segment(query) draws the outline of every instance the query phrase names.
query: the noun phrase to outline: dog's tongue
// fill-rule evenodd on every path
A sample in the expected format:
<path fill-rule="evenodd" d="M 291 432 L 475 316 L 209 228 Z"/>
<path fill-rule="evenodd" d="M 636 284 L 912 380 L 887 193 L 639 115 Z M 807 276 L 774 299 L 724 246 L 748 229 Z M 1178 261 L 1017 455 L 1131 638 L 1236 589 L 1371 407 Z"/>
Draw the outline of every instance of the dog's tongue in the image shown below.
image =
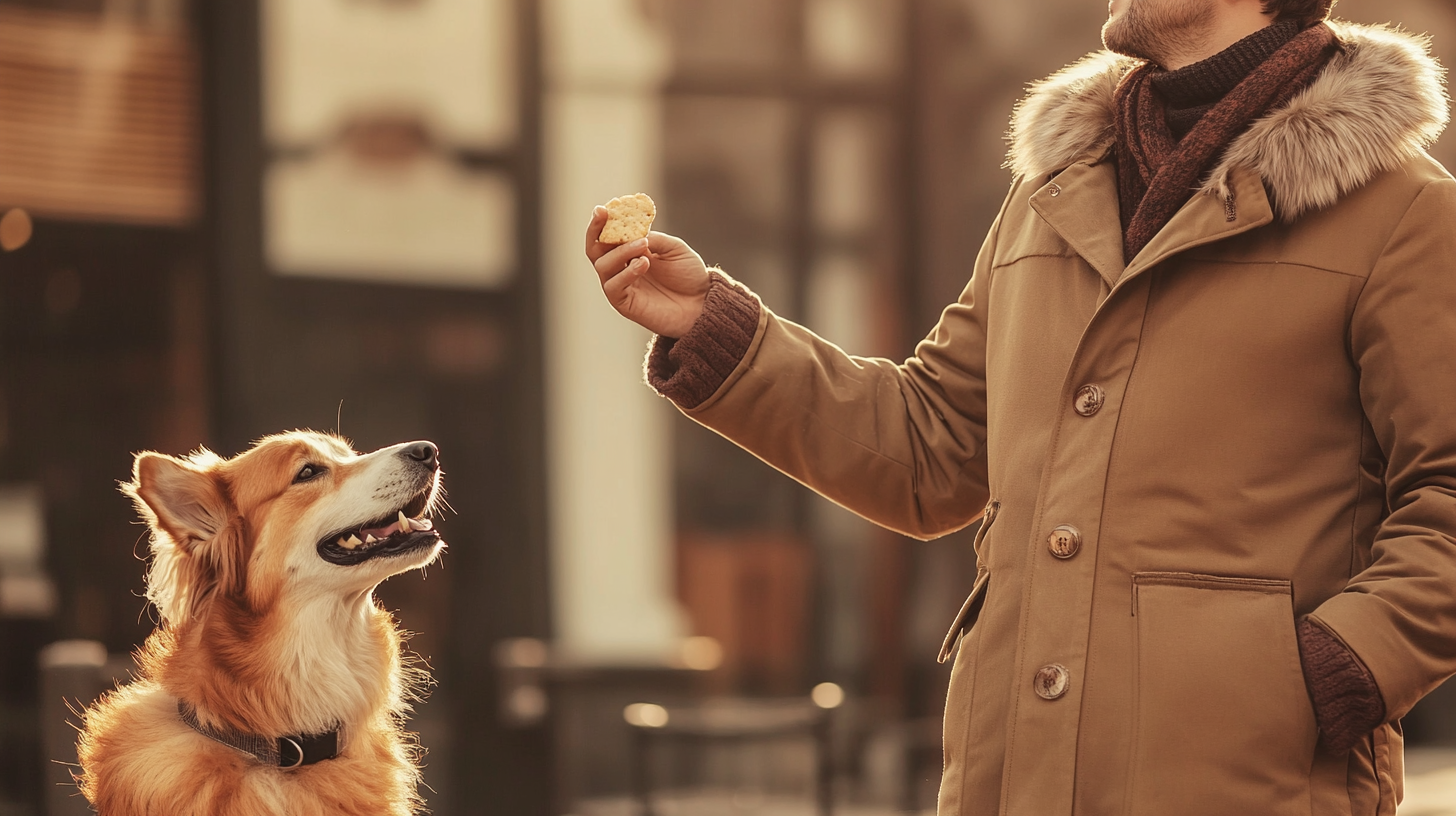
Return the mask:
<path fill-rule="evenodd" d="M 359 534 L 361 538 L 371 535 L 376 539 L 384 539 L 396 533 L 401 531 L 401 523 L 397 521 L 387 526 L 379 528 L 367 528 L 362 530 Z"/>
<path fill-rule="evenodd" d="M 386 526 L 378 528 L 367 528 L 360 531 L 359 536 L 367 542 L 369 536 L 373 536 L 377 540 L 382 540 L 398 533 L 403 533 L 407 534 L 412 532 L 432 529 L 433 525 L 429 519 L 407 519 L 401 511 L 397 520 Z"/>

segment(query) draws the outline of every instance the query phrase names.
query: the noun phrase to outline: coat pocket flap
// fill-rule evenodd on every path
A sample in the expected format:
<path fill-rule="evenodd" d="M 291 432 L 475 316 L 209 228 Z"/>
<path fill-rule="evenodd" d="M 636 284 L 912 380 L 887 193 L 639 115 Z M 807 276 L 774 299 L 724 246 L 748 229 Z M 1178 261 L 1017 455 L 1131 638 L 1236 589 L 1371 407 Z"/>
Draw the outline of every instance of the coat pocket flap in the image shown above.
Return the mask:
<path fill-rule="evenodd" d="M 969 595 L 958 613 L 945 638 L 937 659 L 942 665 L 951 659 L 961 634 L 975 624 L 984 603 L 984 597 L 990 573 L 983 567 L 978 570 L 977 578 Z"/>
<path fill-rule="evenodd" d="M 1141 572 L 1133 575 L 1132 615 L 1137 615 L 1140 590 L 1146 587 L 1179 587 L 1195 589 L 1254 592 L 1268 594 L 1292 596 L 1292 582 L 1288 580 L 1219 576 L 1191 573 L 1169 572 Z"/>

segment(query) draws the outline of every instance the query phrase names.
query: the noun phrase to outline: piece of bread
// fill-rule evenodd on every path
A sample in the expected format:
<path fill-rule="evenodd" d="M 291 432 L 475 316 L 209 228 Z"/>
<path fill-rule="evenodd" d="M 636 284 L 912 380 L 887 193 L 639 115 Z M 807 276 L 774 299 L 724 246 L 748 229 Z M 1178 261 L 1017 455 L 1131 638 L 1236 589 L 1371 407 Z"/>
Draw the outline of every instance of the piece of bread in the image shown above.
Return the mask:
<path fill-rule="evenodd" d="M 609 217 L 600 234 L 599 242 L 606 244 L 622 244 L 644 238 L 649 234 L 656 212 L 655 203 L 648 195 L 641 193 L 611 199 L 605 206 L 609 213 Z"/>

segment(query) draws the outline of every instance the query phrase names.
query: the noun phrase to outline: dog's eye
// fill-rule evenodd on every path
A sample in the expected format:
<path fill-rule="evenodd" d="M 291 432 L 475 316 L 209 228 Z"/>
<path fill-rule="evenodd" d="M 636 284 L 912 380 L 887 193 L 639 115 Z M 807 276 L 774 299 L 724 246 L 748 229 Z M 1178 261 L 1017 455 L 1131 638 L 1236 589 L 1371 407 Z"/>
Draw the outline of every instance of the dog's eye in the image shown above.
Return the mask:
<path fill-rule="evenodd" d="M 293 481 L 297 483 L 308 481 L 320 475 L 325 472 L 323 468 L 311 464 L 307 464 L 297 473 Z"/>

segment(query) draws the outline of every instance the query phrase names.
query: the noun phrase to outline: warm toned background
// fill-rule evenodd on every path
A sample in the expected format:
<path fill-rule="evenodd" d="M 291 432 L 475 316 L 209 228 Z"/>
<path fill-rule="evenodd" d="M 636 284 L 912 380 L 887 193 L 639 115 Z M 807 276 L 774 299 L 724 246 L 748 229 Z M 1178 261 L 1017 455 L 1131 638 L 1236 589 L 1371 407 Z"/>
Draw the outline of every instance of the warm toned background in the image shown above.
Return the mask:
<path fill-rule="evenodd" d="M 90 643 L 60 654 L 111 656 L 110 674 L 151 627 L 141 600 L 140 532 L 114 483 L 128 475 L 132 450 L 240 449 L 258 435 L 297 426 L 342 430 L 363 450 L 419 437 L 440 443 L 455 514 L 439 521 L 452 547 L 443 568 L 390 581 L 379 595 L 411 631 L 440 684 L 413 720 L 430 752 L 426 778 L 437 815 L 630 813 L 630 702 L 662 702 L 685 717 L 711 710 L 722 728 L 763 721 L 764 704 L 813 713 L 809 690 L 829 681 L 845 693 L 830 732 L 832 789 L 855 814 L 930 809 L 940 768 L 937 728 L 947 675 L 933 655 L 975 572 L 965 534 L 917 545 L 878 530 L 815 497 L 677 415 L 639 384 L 643 335 L 609 311 L 579 250 L 591 204 L 641 189 L 658 199 L 661 223 L 761 293 L 769 305 L 858 353 L 904 356 L 958 292 L 1010 179 L 1000 167 L 1007 116 L 1024 85 L 1095 48 L 1105 4 L 1080 0 L 0 0 L 0 460 L 0 816 L 86 812 L 59 787 L 68 737 L 58 684 L 77 678 L 39 670 L 43 646 L 62 640 Z M 651 767 L 665 813 L 810 813 L 813 743 L 802 737 L 737 744 L 719 738 L 658 752 Z M 1406 816 L 1456 814 L 1456 693 L 1440 692 L 1406 721 L 1413 754 Z M 1448 0 L 1341 0 L 1341 16 L 1433 33 L 1438 54 L 1456 52 L 1456 6 Z M 1435 152 L 1456 162 L 1456 140 Z"/>

